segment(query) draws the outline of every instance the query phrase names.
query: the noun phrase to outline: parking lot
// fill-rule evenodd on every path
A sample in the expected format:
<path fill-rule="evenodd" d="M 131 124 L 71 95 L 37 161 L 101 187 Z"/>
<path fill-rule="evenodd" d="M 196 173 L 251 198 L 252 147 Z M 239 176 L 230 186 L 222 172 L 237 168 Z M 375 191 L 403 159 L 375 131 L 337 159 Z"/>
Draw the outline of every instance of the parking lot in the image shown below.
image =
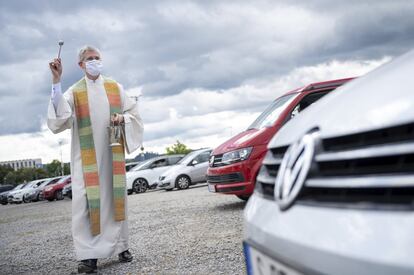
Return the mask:
<path fill-rule="evenodd" d="M 242 247 L 242 214 L 245 203 L 234 196 L 227 196 L 208 193 L 205 183 L 182 191 L 152 191 L 142 194 L 128 196 L 129 212 L 130 250 L 134 256 L 132 263 L 120 264 L 116 257 L 98 261 L 99 274 L 245 274 Z M 67 198 L 62 201 L 49 202 L 45 201 L 26 204 L 0 206 L 0 274 L 77 274 L 77 264 L 72 246 L 71 227 L 71 201 Z"/>

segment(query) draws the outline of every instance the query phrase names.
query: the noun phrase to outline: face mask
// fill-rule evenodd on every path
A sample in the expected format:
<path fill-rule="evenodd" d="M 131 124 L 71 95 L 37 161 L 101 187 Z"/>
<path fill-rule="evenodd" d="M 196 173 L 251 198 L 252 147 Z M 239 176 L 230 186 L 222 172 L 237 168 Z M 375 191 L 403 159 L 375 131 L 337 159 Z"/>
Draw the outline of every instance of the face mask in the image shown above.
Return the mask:
<path fill-rule="evenodd" d="M 87 73 L 93 76 L 97 76 L 101 73 L 103 65 L 102 64 L 100 60 L 93 60 L 85 62 L 85 66 L 86 70 Z"/>

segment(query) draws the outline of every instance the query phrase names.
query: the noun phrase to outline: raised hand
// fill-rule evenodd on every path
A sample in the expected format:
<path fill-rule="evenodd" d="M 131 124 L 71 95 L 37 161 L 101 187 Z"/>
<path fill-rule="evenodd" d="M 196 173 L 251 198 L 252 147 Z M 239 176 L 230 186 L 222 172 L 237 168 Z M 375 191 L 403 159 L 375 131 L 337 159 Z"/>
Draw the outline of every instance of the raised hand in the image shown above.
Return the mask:
<path fill-rule="evenodd" d="M 62 67 L 61 60 L 60 58 L 56 58 L 49 62 L 49 66 L 52 74 L 53 82 L 54 84 L 60 82 L 61 77 L 62 73 Z"/>

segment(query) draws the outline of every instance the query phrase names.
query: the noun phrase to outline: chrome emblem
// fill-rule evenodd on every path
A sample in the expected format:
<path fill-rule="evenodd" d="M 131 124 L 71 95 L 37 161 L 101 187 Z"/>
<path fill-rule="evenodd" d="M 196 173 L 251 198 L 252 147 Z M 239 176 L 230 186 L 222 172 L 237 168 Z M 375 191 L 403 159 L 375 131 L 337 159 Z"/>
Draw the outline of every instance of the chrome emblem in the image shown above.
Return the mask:
<path fill-rule="evenodd" d="M 304 184 L 313 160 L 318 132 L 314 131 L 305 135 L 299 140 L 290 146 L 284 156 L 278 172 L 278 175 L 275 182 L 274 195 L 277 202 L 281 210 L 286 210 L 291 206 L 301 190 Z"/>

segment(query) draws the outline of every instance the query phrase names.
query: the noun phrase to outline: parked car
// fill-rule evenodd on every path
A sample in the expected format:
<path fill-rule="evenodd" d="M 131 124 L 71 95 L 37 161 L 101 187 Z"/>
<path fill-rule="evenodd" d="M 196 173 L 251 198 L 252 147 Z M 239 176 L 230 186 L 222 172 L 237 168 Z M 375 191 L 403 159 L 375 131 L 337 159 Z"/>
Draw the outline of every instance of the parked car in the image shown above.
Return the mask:
<path fill-rule="evenodd" d="M 8 184 L 6 185 L 0 185 L 0 193 L 6 192 L 11 190 L 15 187 L 12 185 Z"/>
<path fill-rule="evenodd" d="M 177 154 L 175 155 L 165 155 L 152 158 L 135 167 L 126 173 L 127 186 L 127 190 L 128 194 L 145 192 L 149 188 L 156 188 L 158 179 L 161 174 L 175 164 L 185 156 L 181 154 Z"/>
<path fill-rule="evenodd" d="M 349 78 L 310 84 L 304 87 L 291 91 L 275 100 L 245 131 L 238 134 L 214 149 L 210 161 L 210 166 L 207 172 L 207 178 L 209 191 L 225 194 L 235 195 L 244 200 L 247 200 L 253 192 L 255 184 L 255 179 L 257 175 L 261 164 L 266 152 L 267 144 L 273 136 L 285 123 L 312 104 L 327 94 L 350 80 Z"/>
<path fill-rule="evenodd" d="M 182 189 L 187 189 L 191 185 L 202 182 L 206 182 L 206 173 L 208 168 L 208 164 L 210 156 L 212 149 L 200 149 L 192 152 L 188 154 L 183 158 L 175 165 L 168 169 L 166 172 L 162 173 L 157 184 L 159 188 L 169 191 L 175 188 Z"/>
<path fill-rule="evenodd" d="M 72 188 L 71 183 L 67 184 L 66 184 L 63 189 L 62 192 L 63 196 L 67 196 L 68 198 L 72 199 Z"/>
<path fill-rule="evenodd" d="M 31 202 L 34 202 L 39 201 L 44 199 L 43 194 L 43 189 L 47 186 L 51 185 L 57 182 L 61 178 L 60 176 L 58 177 L 44 179 L 44 181 L 36 188 L 35 188 L 29 193 L 28 198 Z"/>
<path fill-rule="evenodd" d="M 414 237 L 413 233 L 414 225 L 414 95 L 412 87 L 412 73 L 414 69 L 414 50 L 352 82 L 332 94 L 327 96 L 293 120 L 277 133 L 269 145 L 269 149 L 257 180 L 255 193 L 250 199 L 244 211 L 245 229 L 245 252 L 249 274 L 266 274 L 273 266 L 275 274 L 414 274 Z"/>
<path fill-rule="evenodd" d="M 14 191 L 16 191 L 21 189 L 28 183 L 23 183 L 21 184 L 20 184 L 15 187 L 11 190 L 3 192 L 0 195 L 0 203 L 3 205 L 7 205 L 8 203 L 8 194 Z"/>
<path fill-rule="evenodd" d="M 56 183 L 46 186 L 43 190 L 43 198 L 49 201 L 57 200 L 61 200 L 64 199 L 63 192 L 63 190 L 64 186 L 71 182 L 71 177 L 70 175 L 60 178 Z"/>
<path fill-rule="evenodd" d="M 39 180 L 33 180 L 35 181 L 31 181 L 24 185 L 25 186 L 20 189 L 15 191 L 10 192 L 8 195 L 8 202 L 11 203 L 20 203 L 24 202 L 26 203 L 30 201 L 28 200 L 27 199 L 27 194 L 28 194 L 36 187 L 39 182 Z"/>
<path fill-rule="evenodd" d="M 130 162 L 125 164 L 126 172 L 130 171 L 131 169 L 135 167 L 142 162 Z"/>

